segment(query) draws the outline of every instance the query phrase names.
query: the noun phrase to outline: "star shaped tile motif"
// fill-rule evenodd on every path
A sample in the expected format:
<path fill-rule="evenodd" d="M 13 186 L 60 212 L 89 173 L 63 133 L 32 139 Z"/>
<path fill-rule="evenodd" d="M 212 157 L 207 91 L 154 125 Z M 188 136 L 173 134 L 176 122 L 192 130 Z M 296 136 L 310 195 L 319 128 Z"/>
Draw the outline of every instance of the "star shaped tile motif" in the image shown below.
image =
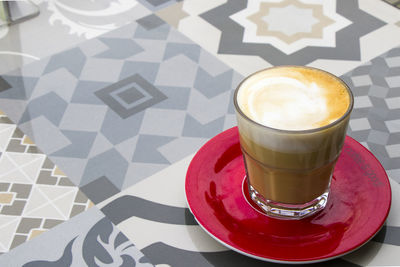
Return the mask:
<path fill-rule="evenodd" d="M 288 55 L 308 46 L 314 46 L 334 47 L 336 42 L 336 32 L 351 24 L 351 21 L 334 12 L 336 5 L 334 1 L 325 1 L 321 2 L 309 1 L 305 1 L 311 3 L 304 3 L 300 1 L 286 0 L 278 2 L 273 0 L 249 0 L 246 8 L 230 16 L 230 17 L 244 28 L 243 42 L 249 43 L 270 44 Z"/>
<path fill-rule="evenodd" d="M 224 3 L 199 15 L 203 19 L 221 31 L 217 54 L 258 56 L 265 60 L 272 65 L 293 64 L 306 65 L 317 59 L 360 60 L 359 38 L 383 26 L 384 22 L 372 16 L 359 8 L 357 0 L 318 1 L 312 0 L 228 0 Z"/>

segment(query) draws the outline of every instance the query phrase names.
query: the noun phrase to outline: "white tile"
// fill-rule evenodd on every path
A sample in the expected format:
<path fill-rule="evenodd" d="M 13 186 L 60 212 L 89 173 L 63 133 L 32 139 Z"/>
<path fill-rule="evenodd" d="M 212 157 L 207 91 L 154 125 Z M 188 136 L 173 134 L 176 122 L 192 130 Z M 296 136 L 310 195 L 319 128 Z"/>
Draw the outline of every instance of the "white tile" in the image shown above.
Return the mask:
<path fill-rule="evenodd" d="M 373 106 L 371 102 L 369 97 L 367 96 L 358 96 L 354 98 L 354 108 L 362 108 L 369 107 Z"/>
<path fill-rule="evenodd" d="M 350 127 L 352 131 L 356 131 L 363 130 L 371 129 L 371 126 L 367 118 L 362 118 L 358 119 L 354 119 L 350 120 Z"/>
<path fill-rule="evenodd" d="M 400 118 L 399 120 L 395 120 L 385 121 L 385 123 L 390 133 L 395 133 L 400 132 Z"/>
<path fill-rule="evenodd" d="M 371 79 L 369 75 L 361 75 L 359 76 L 355 76 L 351 77 L 352 83 L 353 81 L 354 86 L 358 87 L 360 86 L 364 86 L 371 85 L 372 83 Z"/>
<path fill-rule="evenodd" d="M 392 97 L 394 98 L 389 98 L 385 99 L 385 101 L 389 109 L 396 109 L 400 108 L 400 97 Z"/>
<path fill-rule="evenodd" d="M 389 156 L 389 157 L 393 158 L 400 157 L 400 144 L 396 144 L 392 145 L 389 145 L 385 147 L 387 152 L 388 152 Z"/>

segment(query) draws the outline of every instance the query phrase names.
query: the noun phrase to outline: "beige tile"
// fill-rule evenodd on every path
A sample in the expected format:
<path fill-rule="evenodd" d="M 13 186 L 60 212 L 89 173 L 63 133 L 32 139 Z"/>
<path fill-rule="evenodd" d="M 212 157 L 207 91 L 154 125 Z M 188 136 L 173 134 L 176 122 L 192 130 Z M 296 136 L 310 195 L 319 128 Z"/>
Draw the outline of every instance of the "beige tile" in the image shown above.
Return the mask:
<path fill-rule="evenodd" d="M 0 193 L 0 204 L 5 205 L 10 204 L 12 201 L 14 197 L 14 194 L 12 193 Z"/>
<path fill-rule="evenodd" d="M 35 229 L 33 230 L 32 230 L 28 238 L 28 240 L 30 240 L 35 237 L 45 232 L 45 230 L 41 230 Z"/>

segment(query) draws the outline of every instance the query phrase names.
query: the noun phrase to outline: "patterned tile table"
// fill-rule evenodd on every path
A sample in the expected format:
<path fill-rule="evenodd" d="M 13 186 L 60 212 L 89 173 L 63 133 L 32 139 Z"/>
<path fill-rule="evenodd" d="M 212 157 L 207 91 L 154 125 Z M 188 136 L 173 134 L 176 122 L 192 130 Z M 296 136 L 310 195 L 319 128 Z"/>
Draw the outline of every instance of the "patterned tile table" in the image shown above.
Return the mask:
<path fill-rule="evenodd" d="M 376 0 L 340 0 L 332 1 L 296 0 L 205 0 L 75 1 L 50 0 L 37 2 L 42 12 L 39 17 L 19 25 L 0 29 L 0 125 L 0 253 L 0 266 L 136 266 L 263 266 L 274 265 L 248 258 L 219 245 L 197 225 L 187 208 L 183 190 L 186 169 L 195 152 L 210 138 L 236 124 L 232 102 L 233 90 L 244 76 L 256 70 L 274 65 L 289 64 L 307 65 L 322 68 L 342 77 L 351 87 L 355 96 L 355 105 L 348 133 L 376 155 L 390 176 L 393 194 L 392 210 L 385 226 L 373 240 L 357 251 L 338 259 L 319 264 L 329 266 L 400 266 L 397 255 L 400 251 L 400 75 L 400 11 L 384 2 Z"/>

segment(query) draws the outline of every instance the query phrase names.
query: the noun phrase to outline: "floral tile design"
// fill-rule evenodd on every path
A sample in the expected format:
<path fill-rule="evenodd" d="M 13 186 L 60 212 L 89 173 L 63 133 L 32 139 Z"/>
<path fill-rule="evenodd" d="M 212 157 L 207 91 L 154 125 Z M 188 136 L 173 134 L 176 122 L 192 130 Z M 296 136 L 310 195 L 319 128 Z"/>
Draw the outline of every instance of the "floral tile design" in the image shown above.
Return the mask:
<path fill-rule="evenodd" d="M 6 27 L 0 27 L 0 67 L 0 74 L 16 69 L 22 66 L 74 46 L 82 42 L 123 26 L 149 14 L 149 10 L 136 1 L 121 1 L 117 0 L 107 1 L 92 1 L 88 0 L 76 1 L 54 0 L 35 0 L 34 2 L 39 5 L 40 15 L 23 23 Z"/>
<path fill-rule="evenodd" d="M 68 221 L 53 228 L 51 232 L 44 233 L 30 242 L 28 242 L 3 255 L 0 259 L 0 266 L 19 267 L 19 266 L 32 267 L 69 266 L 67 267 L 94 266 L 116 266 L 129 267 L 133 266 L 144 267 L 149 267 L 153 266 L 145 256 L 132 243 L 126 236 L 122 233 L 96 208 L 93 208 L 88 211 L 84 212 Z"/>
<path fill-rule="evenodd" d="M 46 157 L 36 146 L 29 137 L 22 133 L 2 112 L 0 118 L 0 149 L 1 153 L 0 164 L 0 253 L 4 253 L 52 228 L 89 208 L 94 204 L 67 178 L 65 174 Z"/>

